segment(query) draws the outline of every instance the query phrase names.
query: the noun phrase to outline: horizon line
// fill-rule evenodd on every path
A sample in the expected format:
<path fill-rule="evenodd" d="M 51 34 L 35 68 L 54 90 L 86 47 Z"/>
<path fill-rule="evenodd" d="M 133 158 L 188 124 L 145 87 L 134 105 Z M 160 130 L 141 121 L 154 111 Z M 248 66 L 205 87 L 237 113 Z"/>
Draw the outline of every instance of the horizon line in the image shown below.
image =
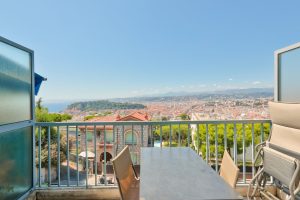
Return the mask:
<path fill-rule="evenodd" d="M 42 98 L 42 101 L 45 103 L 60 103 L 70 101 L 76 102 L 81 101 L 88 101 L 107 100 L 119 99 L 138 98 L 165 97 L 172 97 L 170 94 L 174 93 L 174 95 L 173 97 L 185 96 L 194 96 L 202 94 L 218 92 L 223 92 L 233 90 L 243 90 L 258 89 L 256 90 L 263 89 L 270 89 L 274 94 L 274 87 L 251 87 L 247 88 L 235 88 L 214 90 L 200 91 L 172 91 L 159 93 L 151 94 L 147 94 L 139 96 L 135 95 L 136 96 L 118 97 L 98 98 L 89 98 L 69 99 L 46 99 L 45 101 L 43 97 L 36 96 L 35 100 Z M 185 93 L 186 94 L 179 95 L 175 95 L 175 93 Z M 162 96 L 165 95 L 167 96 Z"/>

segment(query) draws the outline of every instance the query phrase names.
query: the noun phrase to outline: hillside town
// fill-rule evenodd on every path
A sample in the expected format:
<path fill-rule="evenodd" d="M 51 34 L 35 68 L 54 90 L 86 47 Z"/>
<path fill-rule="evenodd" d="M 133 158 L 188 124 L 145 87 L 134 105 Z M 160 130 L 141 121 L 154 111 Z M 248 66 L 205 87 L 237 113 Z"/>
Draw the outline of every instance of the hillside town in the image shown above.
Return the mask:
<path fill-rule="evenodd" d="M 272 100 L 272 97 L 250 98 L 239 98 L 239 99 L 232 97 L 218 97 L 211 99 L 183 98 L 178 101 L 175 97 L 174 101 L 169 99 L 166 101 L 163 97 L 161 101 L 143 102 L 139 102 L 146 106 L 142 109 L 121 109 L 99 110 L 82 111 L 77 109 L 68 109 L 63 112 L 73 116 L 72 121 L 84 121 L 86 116 L 114 116 L 116 115 L 125 116 L 135 112 L 140 112 L 149 115 L 153 121 L 170 120 L 179 120 L 181 114 L 185 114 L 189 116 L 196 115 L 198 120 L 219 120 L 242 119 L 269 119 L 268 101 Z"/>

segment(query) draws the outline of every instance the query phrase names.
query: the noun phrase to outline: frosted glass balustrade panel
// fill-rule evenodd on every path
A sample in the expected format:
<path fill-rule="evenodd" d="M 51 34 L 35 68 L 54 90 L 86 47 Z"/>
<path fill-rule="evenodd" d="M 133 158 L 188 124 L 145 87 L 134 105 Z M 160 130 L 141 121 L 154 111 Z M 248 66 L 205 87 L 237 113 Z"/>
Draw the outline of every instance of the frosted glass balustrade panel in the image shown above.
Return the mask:
<path fill-rule="evenodd" d="M 31 59 L 29 53 L 19 49 L 0 41 L 0 106 L 0 125 L 5 124 L 23 121 L 31 119 L 31 65 L 30 61 Z"/>
<path fill-rule="evenodd" d="M 0 173 L 0 199 L 16 199 L 18 198 L 32 187 L 32 130 L 32 126 L 7 132 L 5 132 L 0 134 L 0 164 L 1 168 Z"/>
<path fill-rule="evenodd" d="M 300 102 L 300 52 L 300 48 L 297 48 L 280 54 L 279 57 L 278 73 L 279 75 L 278 79 L 279 83 L 278 85 L 279 97 L 279 101 L 288 102 Z"/>

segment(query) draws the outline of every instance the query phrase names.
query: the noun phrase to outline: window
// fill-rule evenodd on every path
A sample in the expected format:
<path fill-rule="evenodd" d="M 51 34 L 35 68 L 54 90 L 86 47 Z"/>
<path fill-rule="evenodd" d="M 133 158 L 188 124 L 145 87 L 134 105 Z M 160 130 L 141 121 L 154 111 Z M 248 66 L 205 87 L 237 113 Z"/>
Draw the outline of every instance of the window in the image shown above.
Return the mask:
<path fill-rule="evenodd" d="M 106 142 L 111 143 L 113 142 L 113 131 L 111 130 L 106 130 Z"/>
<path fill-rule="evenodd" d="M 125 144 L 137 144 L 137 141 L 136 134 L 132 134 L 132 131 L 129 131 L 125 133 Z"/>
<path fill-rule="evenodd" d="M 106 131 L 102 130 L 101 131 L 100 133 L 101 135 L 100 134 L 101 142 L 104 142 L 104 131 L 106 135 L 106 143 L 112 143 L 114 138 L 113 137 L 113 130 L 104 130 Z"/>
<path fill-rule="evenodd" d="M 87 140 L 89 142 L 93 141 L 94 137 L 94 134 L 92 132 L 88 132 L 88 130 L 86 134 Z"/>
<path fill-rule="evenodd" d="M 300 70 L 300 48 L 295 48 L 294 44 L 292 47 L 287 47 L 286 49 L 280 50 L 278 51 L 280 51 L 277 55 L 277 65 L 275 70 L 277 71 L 277 89 L 278 95 L 277 99 L 278 101 L 289 102 L 300 102 L 300 94 L 299 90 L 300 86 L 299 78 Z"/>
<path fill-rule="evenodd" d="M 1 99 L 0 110 L 0 161 L 1 171 L 6 173 L 0 173 L 0 199 L 17 199 L 21 197 L 33 187 L 33 166 L 34 162 L 33 155 L 34 151 L 33 150 L 33 120 L 34 108 L 33 104 L 34 100 L 33 95 L 33 82 L 32 84 L 33 72 L 32 63 L 33 51 L 0 37 L 0 95 Z"/>

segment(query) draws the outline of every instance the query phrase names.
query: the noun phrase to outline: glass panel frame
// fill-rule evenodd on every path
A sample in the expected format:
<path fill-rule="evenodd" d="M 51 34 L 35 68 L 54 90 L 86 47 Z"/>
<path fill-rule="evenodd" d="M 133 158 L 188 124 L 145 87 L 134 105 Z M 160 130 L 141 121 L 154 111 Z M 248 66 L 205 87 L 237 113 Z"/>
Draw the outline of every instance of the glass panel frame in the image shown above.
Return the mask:
<path fill-rule="evenodd" d="M 11 123 L 4 124 L 0 124 L 0 134 L 3 134 L 10 131 L 18 130 L 24 128 L 28 128 L 30 127 L 32 131 L 32 149 L 31 150 L 32 154 L 27 156 L 32 156 L 32 179 L 30 189 L 26 192 L 22 193 L 21 192 L 19 198 L 27 197 L 26 196 L 31 190 L 35 188 L 36 183 L 35 178 L 36 177 L 35 172 L 36 174 L 35 167 L 35 153 L 34 149 L 35 143 L 35 135 L 33 132 L 34 128 L 35 129 L 34 125 L 35 119 L 34 113 L 35 115 L 35 106 L 34 85 L 34 53 L 32 50 L 18 44 L 0 36 L 0 42 L 11 46 L 15 48 L 26 52 L 29 54 L 30 64 L 31 79 L 30 98 L 30 105 L 29 103 L 30 111 L 30 118 L 27 120 L 22 121 L 18 121 Z"/>
<path fill-rule="evenodd" d="M 300 49 L 300 42 L 295 44 L 294 44 L 281 49 L 275 51 L 274 54 L 274 101 L 280 102 L 295 103 L 294 99 L 290 101 L 283 98 L 282 99 L 281 85 L 280 85 L 282 80 L 281 79 L 282 69 L 283 71 L 281 64 L 281 57 L 285 55 L 285 53 L 288 53 L 294 50 L 298 50 L 299 47 Z M 298 102 L 299 104 L 300 100 L 296 102 Z"/>

